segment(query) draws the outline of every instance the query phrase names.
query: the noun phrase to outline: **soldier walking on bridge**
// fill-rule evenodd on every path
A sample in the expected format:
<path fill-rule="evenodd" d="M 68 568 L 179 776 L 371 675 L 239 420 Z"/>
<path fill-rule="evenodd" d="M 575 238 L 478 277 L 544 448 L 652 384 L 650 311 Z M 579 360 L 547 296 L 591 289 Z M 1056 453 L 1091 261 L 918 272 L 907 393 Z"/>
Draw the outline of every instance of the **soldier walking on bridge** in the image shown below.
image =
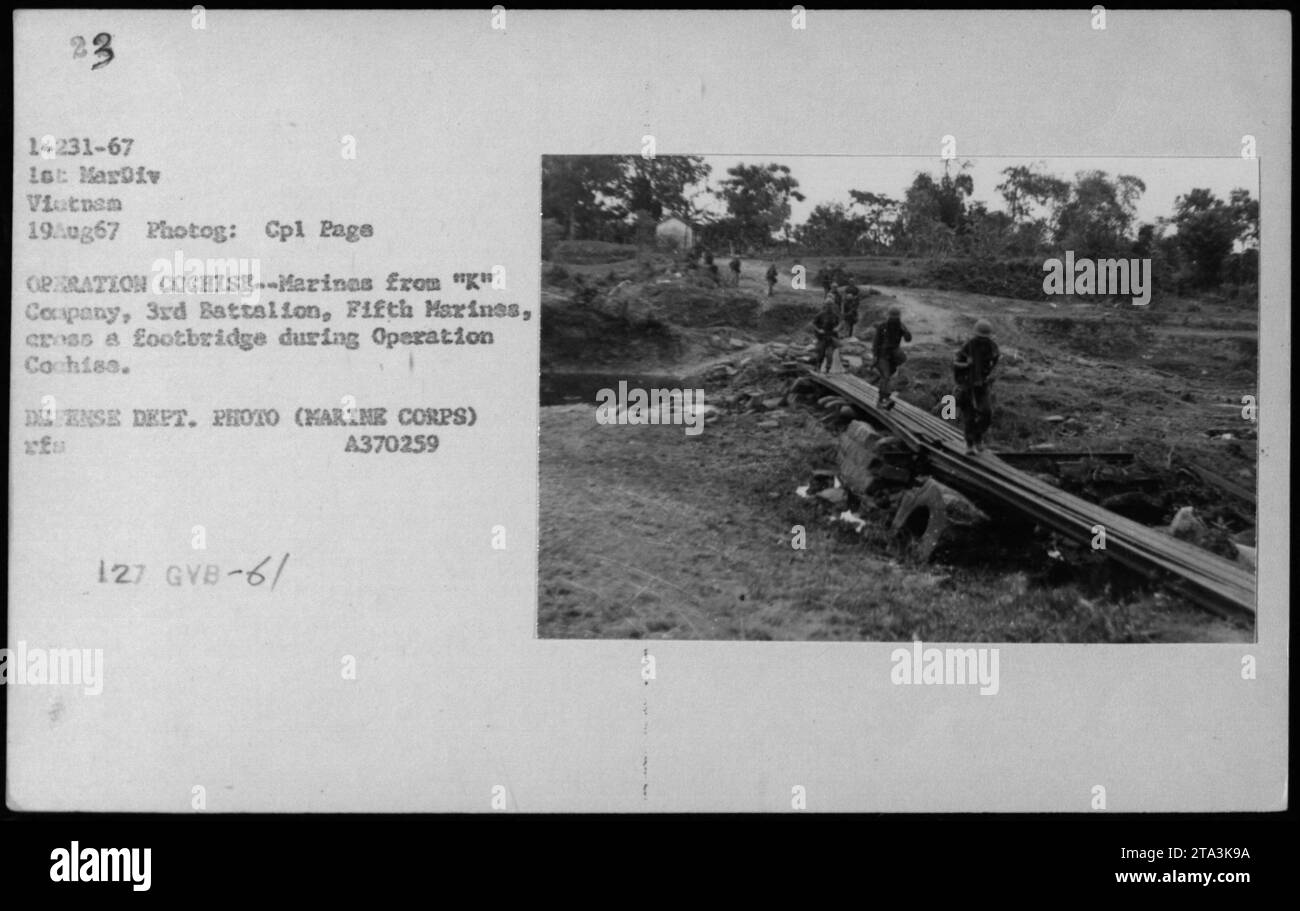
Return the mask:
<path fill-rule="evenodd" d="M 774 288 L 778 278 L 778 271 L 775 262 L 771 262 L 765 274 L 767 285 L 767 297 L 773 296 Z"/>
<path fill-rule="evenodd" d="M 974 334 L 959 350 L 954 359 L 954 374 L 958 386 L 957 405 L 962 413 L 967 455 L 984 452 L 983 439 L 992 419 L 991 391 L 995 369 L 1000 357 L 1000 351 L 992 336 L 992 328 L 988 320 L 980 319 L 975 323 Z"/>
<path fill-rule="evenodd" d="M 825 298 L 822 311 L 815 317 L 812 323 L 816 340 L 815 359 L 815 368 L 818 372 L 829 373 L 834 360 L 834 353 L 839 344 L 836 338 L 836 332 L 840 319 L 836 311 L 834 297 L 829 294 Z"/>
<path fill-rule="evenodd" d="M 897 306 L 890 306 L 886 320 L 877 325 L 874 330 L 874 346 L 873 351 L 876 369 L 879 375 L 879 399 L 881 407 L 886 410 L 892 409 L 895 405 L 890 388 L 891 378 L 906 360 L 906 355 L 901 349 L 901 341 L 912 342 L 912 335 L 901 321 L 901 309 Z"/>

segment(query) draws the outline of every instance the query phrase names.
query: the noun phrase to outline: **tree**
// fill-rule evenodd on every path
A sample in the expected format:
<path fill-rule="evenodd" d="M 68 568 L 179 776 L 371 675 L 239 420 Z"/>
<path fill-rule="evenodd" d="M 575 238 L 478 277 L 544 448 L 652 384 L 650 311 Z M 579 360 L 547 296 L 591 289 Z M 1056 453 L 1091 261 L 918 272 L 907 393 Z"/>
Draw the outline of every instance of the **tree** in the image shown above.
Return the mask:
<path fill-rule="evenodd" d="M 901 202 L 884 195 L 850 189 L 850 195 L 855 205 L 863 209 L 866 226 L 862 233 L 862 240 L 875 252 L 892 246 L 895 228 L 899 217 Z"/>
<path fill-rule="evenodd" d="M 542 166 L 542 217 L 555 219 L 564 229 L 567 239 L 589 239 L 604 234 L 603 223 L 626 215 L 609 202 L 616 197 L 621 173 L 620 163 L 615 156 L 544 156 Z"/>
<path fill-rule="evenodd" d="M 1175 211 L 1172 221 L 1176 228 L 1178 245 L 1191 270 L 1193 283 L 1199 288 L 1213 288 L 1220 284 L 1224 263 L 1233 250 L 1234 242 L 1243 230 L 1239 217 L 1240 212 L 1224 202 L 1207 189 L 1197 188 L 1175 200 Z"/>
<path fill-rule="evenodd" d="M 646 211 L 657 221 L 666 214 L 675 214 L 691 221 L 697 220 L 695 200 L 703 190 L 712 168 L 698 156 L 659 156 L 649 159 L 637 155 L 620 157 L 619 164 L 621 173 L 612 190 L 623 207 L 630 213 Z"/>
<path fill-rule="evenodd" d="M 1006 202 L 1007 213 L 1012 222 L 1010 245 L 1019 252 L 1030 253 L 1041 249 L 1055 232 L 1060 209 L 1070 196 L 1070 185 L 1068 181 L 1038 170 L 1039 165 L 1007 167 L 1002 171 L 1005 180 L 996 187 Z"/>
<path fill-rule="evenodd" d="M 865 217 L 851 212 L 849 208 L 840 203 L 820 204 L 814 208 L 803 225 L 798 228 L 796 234 L 799 243 L 808 249 L 826 254 L 847 255 L 853 252 L 859 241 L 868 231 L 869 223 Z"/>
<path fill-rule="evenodd" d="M 1238 229 L 1236 240 L 1248 248 L 1258 246 L 1260 209 L 1258 200 L 1253 199 L 1249 191 L 1243 188 L 1236 188 L 1231 191 L 1228 205 Z"/>
<path fill-rule="evenodd" d="M 798 190 L 798 183 L 787 166 L 773 163 L 765 165 L 738 164 L 727 171 L 728 177 L 720 183 L 719 194 L 727 208 L 728 216 L 719 223 L 720 233 L 743 247 L 765 248 L 771 244 L 774 236 L 786 228 L 791 211 L 791 200 L 803 201 L 805 197 Z"/>
<path fill-rule="evenodd" d="M 1070 186 L 1068 181 L 1036 170 L 1037 165 L 1008 167 L 1001 172 L 1005 179 L 996 188 L 1006 201 L 1008 214 L 1016 224 L 1028 222 L 1035 206 L 1052 210 L 1069 198 Z"/>
<path fill-rule="evenodd" d="M 1057 221 L 1056 242 L 1059 247 L 1072 250 L 1080 257 L 1102 258 L 1124 255 L 1131 245 L 1130 230 L 1136 215 L 1136 201 L 1146 189 L 1144 182 L 1132 175 L 1120 175 L 1113 180 L 1103 171 L 1078 172 L 1068 200 L 1060 207 Z"/>
<path fill-rule="evenodd" d="M 1006 254 L 1013 245 L 1016 235 L 1015 224 L 1009 213 L 998 211 L 990 212 L 984 203 L 976 201 L 967 208 L 966 218 L 968 226 L 965 233 L 961 236 L 962 246 L 967 254 L 978 259 L 991 260 L 1000 258 Z"/>
<path fill-rule="evenodd" d="M 945 162 L 944 175 L 938 179 L 925 172 L 918 172 L 906 192 L 902 203 L 897 233 L 910 250 L 931 255 L 947 254 L 954 249 L 956 236 L 965 232 L 968 227 L 966 201 L 973 193 L 973 179 L 967 171 L 972 163 L 963 161 L 955 175 L 950 172 L 950 162 Z"/>

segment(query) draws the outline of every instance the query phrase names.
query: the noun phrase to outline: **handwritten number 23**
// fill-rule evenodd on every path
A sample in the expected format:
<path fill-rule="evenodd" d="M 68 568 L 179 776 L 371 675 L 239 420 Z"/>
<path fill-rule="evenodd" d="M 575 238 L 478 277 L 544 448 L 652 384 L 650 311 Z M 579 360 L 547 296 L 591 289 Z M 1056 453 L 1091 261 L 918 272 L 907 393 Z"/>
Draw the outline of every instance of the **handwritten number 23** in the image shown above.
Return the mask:
<path fill-rule="evenodd" d="M 91 70 L 97 70 L 107 65 L 116 57 L 111 47 L 111 35 L 107 33 L 98 33 L 91 42 L 96 49 L 94 53 L 98 61 L 92 65 Z M 70 42 L 74 48 L 73 59 L 87 56 L 84 37 L 77 36 L 72 38 Z"/>

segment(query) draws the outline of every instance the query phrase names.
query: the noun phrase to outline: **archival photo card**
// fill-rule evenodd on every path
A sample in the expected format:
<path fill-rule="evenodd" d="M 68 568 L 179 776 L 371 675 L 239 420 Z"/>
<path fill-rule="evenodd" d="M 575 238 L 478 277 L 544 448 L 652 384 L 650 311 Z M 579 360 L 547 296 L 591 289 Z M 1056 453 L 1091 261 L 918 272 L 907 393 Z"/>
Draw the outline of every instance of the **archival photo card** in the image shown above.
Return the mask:
<path fill-rule="evenodd" d="M 458 10 L 19 10 L 15 12 L 7 639 L 0 646 L 8 815 L 252 813 L 1120 813 L 1277 811 L 1288 806 L 1291 52 L 1288 14 L 1262 11 L 540 10 L 498 6 Z M 70 883 L 75 852 L 117 849 L 70 832 L 45 879 Z"/>

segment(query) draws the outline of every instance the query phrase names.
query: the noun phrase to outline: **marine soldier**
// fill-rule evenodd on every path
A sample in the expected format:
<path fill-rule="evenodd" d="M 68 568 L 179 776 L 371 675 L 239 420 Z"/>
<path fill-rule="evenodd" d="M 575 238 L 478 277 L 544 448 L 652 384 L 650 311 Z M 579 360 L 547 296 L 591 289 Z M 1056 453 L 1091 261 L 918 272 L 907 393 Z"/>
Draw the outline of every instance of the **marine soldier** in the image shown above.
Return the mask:
<path fill-rule="evenodd" d="M 813 320 L 813 327 L 817 345 L 815 352 L 815 370 L 829 374 L 833 361 L 834 352 L 838 345 L 835 333 L 840 320 L 835 310 L 834 296 L 828 294 L 824 301 L 823 309 Z"/>
<path fill-rule="evenodd" d="M 873 351 L 876 369 L 879 374 L 879 400 L 882 408 L 886 410 L 892 409 L 895 405 L 890 388 L 891 379 L 907 358 L 901 347 L 902 340 L 912 342 L 912 335 L 901 321 L 901 309 L 897 306 L 890 306 L 886 320 L 876 326 Z"/>
<path fill-rule="evenodd" d="M 979 319 L 974 326 L 974 334 L 958 351 L 954 359 L 954 373 L 958 388 L 957 405 L 961 412 L 968 455 L 984 452 L 983 438 L 991 423 L 992 417 L 991 391 L 995 370 L 1000 357 L 1000 351 L 992 336 L 992 326 L 987 320 Z"/>
<path fill-rule="evenodd" d="M 860 289 L 850 280 L 840 288 L 840 298 L 841 314 L 844 328 L 843 337 L 853 337 L 855 325 L 859 319 Z"/>

